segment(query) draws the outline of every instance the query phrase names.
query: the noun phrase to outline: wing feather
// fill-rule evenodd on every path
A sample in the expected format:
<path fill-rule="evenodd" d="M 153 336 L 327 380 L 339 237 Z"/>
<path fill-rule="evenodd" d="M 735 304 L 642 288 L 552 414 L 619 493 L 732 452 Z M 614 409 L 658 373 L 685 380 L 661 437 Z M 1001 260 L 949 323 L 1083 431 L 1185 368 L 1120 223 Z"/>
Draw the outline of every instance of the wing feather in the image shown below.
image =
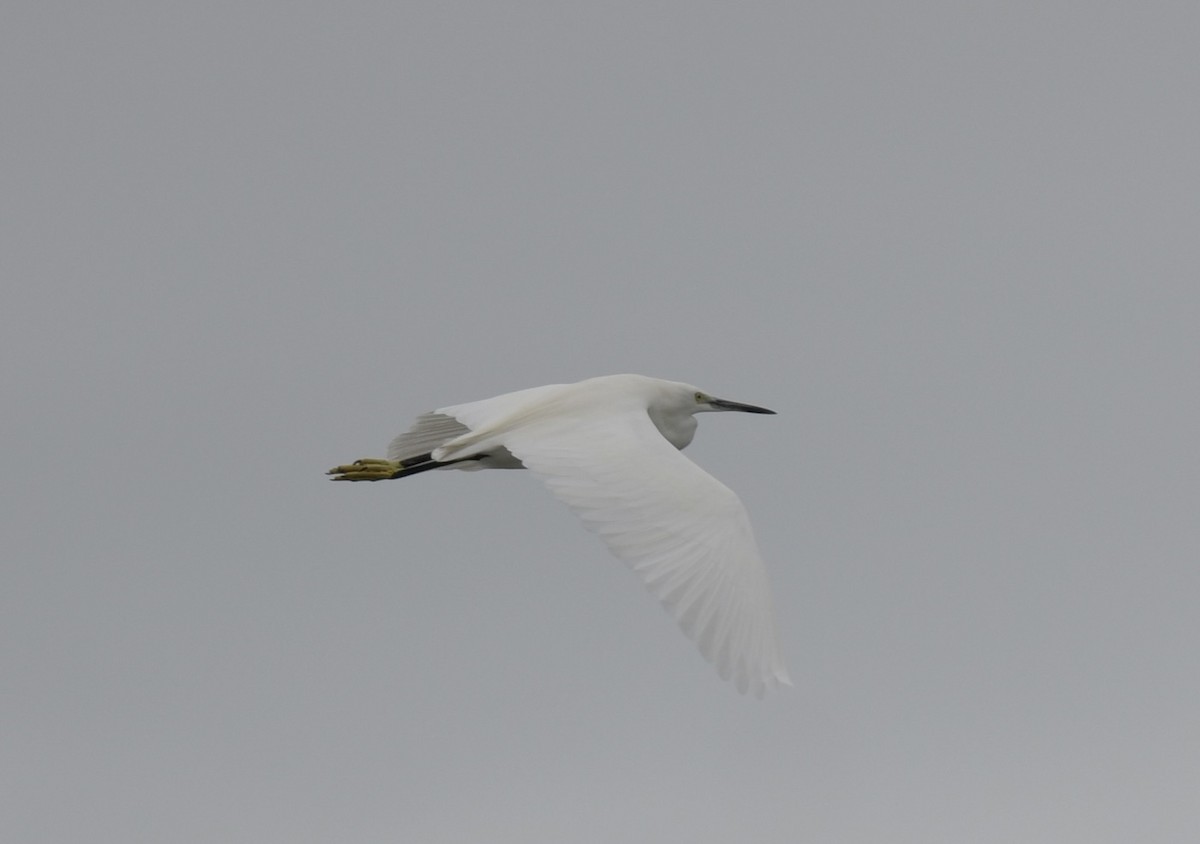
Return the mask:
<path fill-rule="evenodd" d="M 453 417 L 439 412 L 428 412 L 419 416 L 410 430 L 395 437 L 390 444 L 388 450 L 388 459 L 398 461 L 407 459 L 430 452 L 449 440 L 468 432 L 468 428 Z"/>
<path fill-rule="evenodd" d="M 500 440 L 622 560 L 636 572 L 724 679 L 732 679 L 740 691 L 752 690 L 760 697 L 766 689 L 790 683 L 778 646 L 766 575 L 744 507 L 736 495 L 665 440 L 643 410 L 622 411 L 599 419 L 580 420 L 574 425 L 528 423 L 504 433 Z"/>

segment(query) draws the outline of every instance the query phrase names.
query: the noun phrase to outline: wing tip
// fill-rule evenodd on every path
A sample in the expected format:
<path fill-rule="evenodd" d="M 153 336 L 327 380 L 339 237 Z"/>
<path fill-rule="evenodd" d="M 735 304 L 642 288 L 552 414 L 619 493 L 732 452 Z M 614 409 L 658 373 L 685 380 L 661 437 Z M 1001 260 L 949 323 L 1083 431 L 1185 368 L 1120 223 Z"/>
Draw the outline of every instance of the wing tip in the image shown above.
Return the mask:
<path fill-rule="evenodd" d="M 752 672 L 744 667 L 740 670 L 736 671 L 726 668 L 718 668 L 718 672 L 723 681 L 731 681 L 740 694 L 752 693 L 757 699 L 762 699 L 766 696 L 767 692 L 780 690 L 794 686 L 787 669 L 783 665 L 778 665 L 760 672 Z"/>

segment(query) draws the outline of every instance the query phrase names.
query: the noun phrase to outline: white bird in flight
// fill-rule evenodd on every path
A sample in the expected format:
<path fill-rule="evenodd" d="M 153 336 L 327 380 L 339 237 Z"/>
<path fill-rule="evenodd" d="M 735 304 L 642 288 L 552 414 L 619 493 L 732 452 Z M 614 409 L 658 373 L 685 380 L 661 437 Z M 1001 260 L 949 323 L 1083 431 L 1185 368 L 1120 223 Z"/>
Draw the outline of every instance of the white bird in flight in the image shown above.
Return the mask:
<path fill-rule="evenodd" d="M 391 442 L 387 459 L 367 458 L 329 470 L 337 481 L 374 481 L 406 477 L 433 469 L 528 468 L 638 575 L 723 678 L 761 697 L 767 689 L 791 684 L 778 646 L 766 574 L 744 506 L 732 491 L 679 452 L 692 441 L 699 412 L 729 410 L 772 415 L 772 410 L 717 398 L 687 384 L 627 374 L 526 389 L 475 402 L 446 407 L 419 416 L 414 426 Z"/>

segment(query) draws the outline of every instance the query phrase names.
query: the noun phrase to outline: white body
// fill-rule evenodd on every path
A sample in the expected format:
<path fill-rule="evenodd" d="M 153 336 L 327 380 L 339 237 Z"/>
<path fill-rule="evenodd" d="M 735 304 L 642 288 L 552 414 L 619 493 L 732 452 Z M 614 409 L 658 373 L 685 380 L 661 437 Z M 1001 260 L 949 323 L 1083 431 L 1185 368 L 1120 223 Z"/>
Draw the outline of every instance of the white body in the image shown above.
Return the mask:
<path fill-rule="evenodd" d="M 777 643 L 767 580 L 745 509 L 734 493 L 679 452 L 694 438 L 697 412 L 727 409 L 771 413 L 762 409 L 715 399 L 689 385 L 632 375 L 613 375 L 565 385 L 547 385 L 423 414 L 411 430 L 392 441 L 388 458 L 401 462 L 429 452 L 439 462 L 475 458 L 454 464 L 454 468 L 527 468 L 541 478 L 554 495 L 567 504 L 607 546 L 636 572 L 725 679 L 732 679 L 739 690 L 761 694 L 768 688 L 790 683 Z"/>

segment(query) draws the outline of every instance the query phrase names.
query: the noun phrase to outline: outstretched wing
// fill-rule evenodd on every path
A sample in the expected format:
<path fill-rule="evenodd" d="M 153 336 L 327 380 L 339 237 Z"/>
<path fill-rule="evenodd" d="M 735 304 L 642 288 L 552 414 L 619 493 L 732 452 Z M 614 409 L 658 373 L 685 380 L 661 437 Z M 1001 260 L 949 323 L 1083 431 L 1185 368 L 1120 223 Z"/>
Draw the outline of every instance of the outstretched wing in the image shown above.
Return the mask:
<path fill-rule="evenodd" d="M 645 583 L 725 680 L 732 679 L 740 691 L 752 690 L 760 697 L 766 689 L 790 683 L 777 641 L 767 580 L 745 508 L 735 494 L 666 441 L 643 410 L 630 410 L 564 425 L 530 423 L 503 435 L 502 443 L 547 485 L 553 494 L 568 505 Z"/>

